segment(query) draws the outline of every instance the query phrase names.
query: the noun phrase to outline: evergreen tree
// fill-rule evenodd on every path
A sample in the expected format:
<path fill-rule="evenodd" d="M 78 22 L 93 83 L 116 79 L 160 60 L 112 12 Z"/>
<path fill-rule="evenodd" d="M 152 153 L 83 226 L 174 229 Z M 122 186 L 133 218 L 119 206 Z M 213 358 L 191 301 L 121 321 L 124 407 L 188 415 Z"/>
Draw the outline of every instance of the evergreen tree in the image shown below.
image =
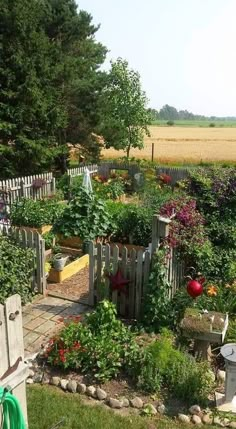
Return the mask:
<path fill-rule="evenodd" d="M 36 173 L 52 167 L 56 159 L 66 160 L 67 154 L 67 142 L 75 143 L 80 142 L 87 148 L 92 128 L 96 125 L 96 114 L 97 101 L 102 83 L 102 75 L 99 69 L 105 58 L 106 49 L 94 40 L 97 29 L 92 23 L 92 17 L 84 11 L 77 11 L 75 0 L 0 0 L 0 163 L 0 176 L 7 177 L 14 175 Z"/>

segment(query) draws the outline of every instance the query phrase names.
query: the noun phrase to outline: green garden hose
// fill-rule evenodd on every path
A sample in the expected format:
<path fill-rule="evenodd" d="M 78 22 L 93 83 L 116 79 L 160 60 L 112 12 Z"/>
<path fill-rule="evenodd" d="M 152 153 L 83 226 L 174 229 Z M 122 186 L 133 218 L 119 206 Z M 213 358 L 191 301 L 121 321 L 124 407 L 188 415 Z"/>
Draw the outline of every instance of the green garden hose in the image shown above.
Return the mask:
<path fill-rule="evenodd" d="M 26 426 L 20 405 L 16 397 L 9 392 L 4 389 L 0 387 L 0 404 L 2 408 L 2 424 L 1 429 L 26 429 Z"/>

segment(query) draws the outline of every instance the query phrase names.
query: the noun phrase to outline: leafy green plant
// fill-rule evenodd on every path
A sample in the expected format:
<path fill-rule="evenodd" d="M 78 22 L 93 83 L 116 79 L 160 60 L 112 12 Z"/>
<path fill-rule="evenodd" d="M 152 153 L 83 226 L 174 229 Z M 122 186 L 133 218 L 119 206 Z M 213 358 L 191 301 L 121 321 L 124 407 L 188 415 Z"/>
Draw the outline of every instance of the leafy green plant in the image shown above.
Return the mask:
<path fill-rule="evenodd" d="M 139 368 L 138 380 L 144 390 L 151 392 L 158 392 L 162 386 L 168 387 L 169 392 L 173 394 L 176 398 L 181 399 L 193 403 L 195 402 L 205 404 L 207 403 L 209 393 L 211 393 L 213 388 L 213 382 L 208 363 L 196 362 L 194 358 L 188 354 L 176 348 L 174 344 L 174 338 L 170 331 L 164 330 L 159 338 L 148 345 L 145 351 L 147 357 L 145 362 Z"/>
<path fill-rule="evenodd" d="M 130 330 L 122 322 L 117 319 L 117 313 L 114 305 L 107 301 L 102 301 L 97 307 L 95 311 L 85 316 L 82 324 L 80 321 L 70 323 L 61 331 L 60 335 L 52 340 L 46 353 L 49 363 L 65 368 L 79 369 L 83 372 L 93 374 L 96 379 L 101 382 L 117 376 L 122 368 L 125 369 L 127 360 L 130 354 L 138 347 L 134 340 L 134 337 Z"/>
<path fill-rule="evenodd" d="M 55 246 L 56 240 L 56 236 L 53 232 L 52 230 L 43 234 L 43 238 L 45 241 L 45 248 L 46 250 L 51 249 L 52 249 L 53 246 Z"/>
<path fill-rule="evenodd" d="M 77 236 L 84 240 L 92 240 L 94 239 L 108 236 L 113 231 L 112 219 L 107 210 L 105 202 L 99 199 L 92 193 L 91 193 L 82 187 L 78 192 L 76 197 L 72 200 L 70 202 L 62 214 L 62 215 L 57 221 L 54 226 L 54 232 L 62 234 L 65 237 L 70 237 Z"/>
<path fill-rule="evenodd" d="M 173 325 L 174 314 L 172 305 L 169 297 L 170 285 L 167 279 L 167 258 L 168 256 L 167 249 L 163 248 L 164 249 L 158 251 L 153 257 L 152 268 L 150 274 L 149 281 L 147 289 L 148 291 L 144 302 L 143 323 L 146 329 L 150 331 L 154 331 L 158 332 L 161 328 L 165 327 L 169 327 Z"/>
<path fill-rule="evenodd" d="M 56 201 L 53 199 L 38 200 L 26 199 L 24 198 L 12 204 L 10 218 L 12 225 L 17 226 L 40 227 L 44 225 L 50 225 L 54 223 L 56 219 L 60 216 L 64 209 L 65 205 Z"/>
<path fill-rule="evenodd" d="M 114 234 L 116 240 L 120 242 L 128 243 L 137 245 L 148 246 L 151 240 L 152 214 L 151 210 L 147 208 L 141 207 L 134 204 L 129 204 L 128 206 L 126 205 L 124 210 L 121 210 L 114 219 L 115 227 L 116 231 Z"/>
<path fill-rule="evenodd" d="M 31 283 L 34 255 L 32 250 L 23 248 L 12 238 L 0 236 L 0 253 L 1 257 L 0 262 L 0 303 L 4 302 L 6 298 L 14 294 L 18 294 L 22 297 L 22 302 L 25 303 L 30 300 L 32 296 Z"/>

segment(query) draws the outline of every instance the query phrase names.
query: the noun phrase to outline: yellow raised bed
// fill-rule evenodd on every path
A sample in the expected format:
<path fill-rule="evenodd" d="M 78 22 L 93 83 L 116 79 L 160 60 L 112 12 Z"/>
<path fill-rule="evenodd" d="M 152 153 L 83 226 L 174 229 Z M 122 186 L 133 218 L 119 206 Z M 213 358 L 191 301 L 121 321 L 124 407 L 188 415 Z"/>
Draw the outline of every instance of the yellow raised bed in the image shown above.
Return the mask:
<path fill-rule="evenodd" d="M 57 271 L 53 268 L 52 267 L 49 273 L 48 281 L 55 283 L 60 283 L 77 273 L 82 269 L 88 266 L 89 264 L 89 255 L 87 254 L 74 261 L 65 266 L 62 271 Z"/>

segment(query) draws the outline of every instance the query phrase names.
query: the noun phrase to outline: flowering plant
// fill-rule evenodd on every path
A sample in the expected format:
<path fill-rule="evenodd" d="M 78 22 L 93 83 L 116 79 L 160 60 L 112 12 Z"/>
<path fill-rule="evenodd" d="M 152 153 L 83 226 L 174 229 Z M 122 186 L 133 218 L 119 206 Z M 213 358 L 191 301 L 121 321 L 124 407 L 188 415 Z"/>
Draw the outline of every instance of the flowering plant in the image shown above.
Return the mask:
<path fill-rule="evenodd" d="M 195 246 L 199 246 L 203 245 L 207 238 L 204 228 L 204 218 L 196 208 L 196 201 L 192 199 L 188 199 L 187 197 L 182 197 L 177 199 L 173 199 L 164 204 L 160 210 L 160 215 L 166 217 L 170 217 L 174 216 L 170 225 L 170 229 L 168 239 L 167 238 L 168 243 L 172 248 L 177 247 L 185 253 L 191 253 L 192 248 Z"/>
<path fill-rule="evenodd" d="M 68 368 L 77 369 L 83 372 L 93 374 L 95 378 L 100 381 L 104 381 L 113 377 L 117 376 L 121 369 L 125 367 L 127 360 L 131 353 L 138 347 L 133 339 L 133 335 L 129 329 L 122 322 L 118 320 L 116 310 L 114 305 L 108 301 L 104 301 L 99 304 L 94 312 L 89 314 L 84 317 L 83 323 L 79 320 L 68 321 L 65 327 L 58 336 L 54 337 L 50 342 L 45 352 L 45 356 L 50 364 L 58 366 L 64 369 Z"/>
<path fill-rule="evenodd" d="M 160 174 L 158 178 L 159 178 L 159 179 L 163 184 L 170 185 L 172 180 L 171 176 L 167 175 L 169 174 L 161 173 L 163 174 Z"/>

